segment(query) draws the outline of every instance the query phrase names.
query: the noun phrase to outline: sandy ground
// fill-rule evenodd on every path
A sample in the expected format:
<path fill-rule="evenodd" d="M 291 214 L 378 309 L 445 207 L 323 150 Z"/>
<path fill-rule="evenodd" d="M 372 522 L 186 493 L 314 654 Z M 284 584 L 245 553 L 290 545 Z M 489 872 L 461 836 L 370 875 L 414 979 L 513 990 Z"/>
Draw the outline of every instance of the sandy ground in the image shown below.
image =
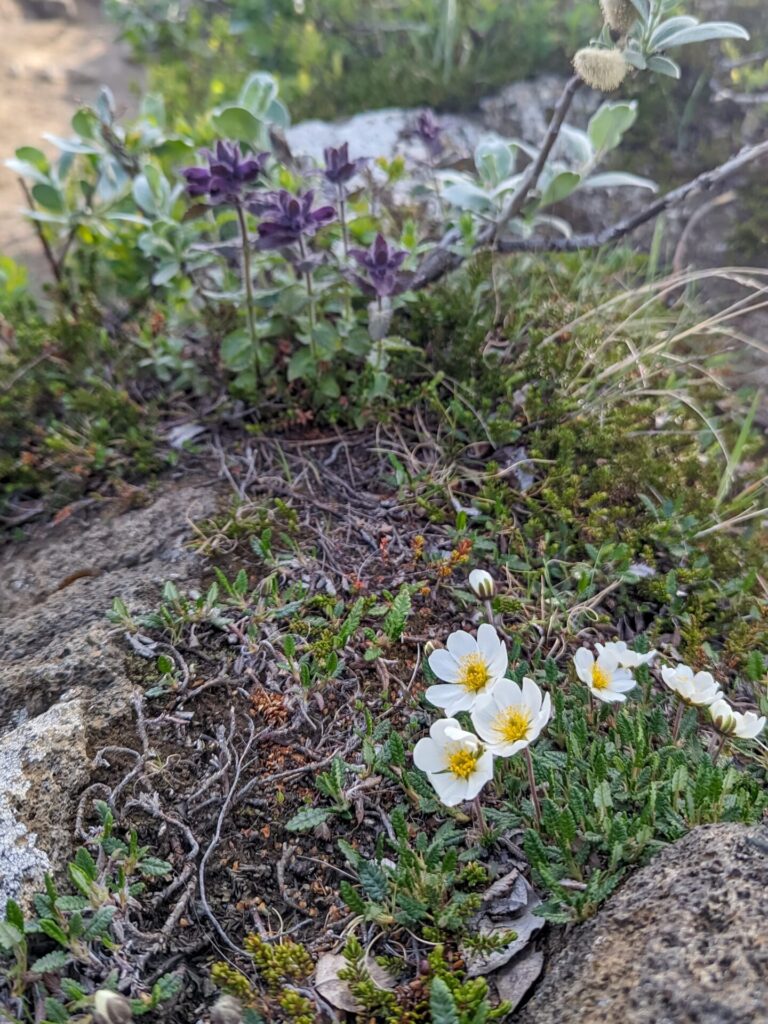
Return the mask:
<path fill-rule="evenodd" d="M 56 148 L 42 138 L 44 132 L 68 135 L 69 122 L 78 105 L 95 100 L 102 84 L 106 84 L 114 91 L 119 111 L 132 110 L 136 105 L 134 84 L 140 81 L 142 71 L 129 62 L 128 49 L 115 41 L 115 29 L 104 21 L 99 3 L 94 0 L 70 0 L 71 17 L 40 18 L 41 4 L 27 0 L 0 0 L 0 78 L 3 82 L 0 101 L 0 252 L 28 264 L 33 274 L 44 274 L 44 267 L 33 232 L 19 212 L 24 202 L 15 175 L 1 164 L 21 145 L 35 145 L 53 154 Z"/>

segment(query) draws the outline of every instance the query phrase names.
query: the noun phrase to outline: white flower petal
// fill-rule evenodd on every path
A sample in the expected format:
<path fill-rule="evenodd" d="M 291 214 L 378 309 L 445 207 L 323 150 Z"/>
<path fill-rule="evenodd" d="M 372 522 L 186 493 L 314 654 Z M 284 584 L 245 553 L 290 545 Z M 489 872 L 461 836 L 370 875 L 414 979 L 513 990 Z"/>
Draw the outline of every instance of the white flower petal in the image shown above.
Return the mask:
<path fill-rule="evenodd" d="M 635 688 L 637 682 L 630 676 L 629 678 L 615 677 L 611 682 L 609 689 L 610 689 L 617 693 L 625 693 Z"/>
<path fill-rule="evenodd" d="M 427 688 L 425 692 L 426 699 L 435 706 L 447 709 L 459 698 L 468 695 L 466 690 L 460 686 L 452 684 L 436 684 Z M 449 715 L 454 713 L 451 711 L 447 711 Z"/>
<path fill-rule="evenodd" d="M 539 714 L 542 704 L 542 695 L 541 691 L 535 682 L 528 677 L 524 677 L 522 687 L 522 700 L 531 712 L 531 717 L 534 718 Z"/>
<path fill-rule="evenodd" d="M 626 698 L 623 693 L 618 693 L 607 689 L 597 690 L 591 687 L 589 687 L 594 697 L 601 701 L 606 703 L 621 702 L 625 702 Z"/>
<path fill-rule="evenodd" d="M 590 650 L 582 646 L 573 656 L 573 660 L 578 677 L 587 684 L 591 683 L 591 673 L 595 658 Z"/>
<path fill-rule="evenodd" d="M 428 660 L 429 666 L 433 673 L 440 679 L 450 683 L 456 682 L 459 677 L 459 666 L 457 661 L 450 652 L 444 649 L 438 649 L 431 653 Z"/>
<path fill-rule="evenodd" d="M 426 773 L 443 771 L 446 763 L 444 747 L 439 746 L 437 742 L 430 737 L 424 737 L 417 742 L 413 751 L 413 760 L 416 767 Z"/>
<path fill-rule="evenodd" d="M 478 643 L 469 633 L 463 630 L 459 630 L 450 634 L 446 642 L 446 646 L 448 650 L 456 659 L 460 659 L 469 655 L 476 654 L 478 650 Z"/>
<path fill-rule="evenodd" d="M 442 774 L 430 774 L 428 777 L 440 800 L 446 806 L 455 806 L 465 801 L 467 797 L 468 780 L 459 778 L 451 773 L 447 772 Z"/>

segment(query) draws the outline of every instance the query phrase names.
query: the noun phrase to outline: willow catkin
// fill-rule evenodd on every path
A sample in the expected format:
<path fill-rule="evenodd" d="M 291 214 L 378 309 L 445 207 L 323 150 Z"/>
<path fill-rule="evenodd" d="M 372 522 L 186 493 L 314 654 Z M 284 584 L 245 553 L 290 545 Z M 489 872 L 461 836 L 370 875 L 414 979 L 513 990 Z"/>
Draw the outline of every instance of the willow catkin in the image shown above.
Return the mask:
<path fill-rule="evenodd" d="M 574 56 L 573 63 L 575 71 L 586 84 L 599 91 L 610 92 L 618 88 L 628 73 L 629 67 L 620 51 L 613 49 L 603 49 L 594 47 L 580 49 Z"/>
<path fill-rule="evenodd" d="M 637 19 L 638 13 L 631 0 L 599 0 L 605 22 L 612 30 L 623 35 L 627 33 Z"/>

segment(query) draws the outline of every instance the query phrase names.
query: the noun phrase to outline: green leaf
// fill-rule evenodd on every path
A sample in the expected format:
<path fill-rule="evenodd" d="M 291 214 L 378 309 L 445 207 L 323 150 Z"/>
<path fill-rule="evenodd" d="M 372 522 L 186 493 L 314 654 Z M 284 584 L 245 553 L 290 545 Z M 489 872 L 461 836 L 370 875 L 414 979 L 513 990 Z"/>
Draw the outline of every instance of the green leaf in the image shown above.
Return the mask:
<path fill-rule="evenodd" d="M 650 71 L 668 76 L 674 79 L 680 79 L 681 75 L 681 70 L 679 65 L 673 60 L 667 57 L 659 55 L 653 55 L 647 59 L 647 67 Z"/>
<path fill-rule="evenodd" d="M 729 39 L 736 39 L 749 40 L 750 36 L 748 32 L 743 26 L 729 22 L 707 22 L 694 27 L 684 28 L 674 33 L 665 39 L 659 48 L 665 50 L 673 47 L 712 40 Z"/>
<path fill-rule="evenodd" d="M 23 941 L 23 931 L 19 929 L 14 925 L 7 921 L 0 921 L 0 949 L 11 950 Z"/>
<path fill-rule="evenodd" d="M 451 992 L 443 978 L 435 977 L 432 982 L 430 989 L 430 1010 L 431 1024 L 459 1024 L 459 1016 L 455 1001 Z"/>
<path fill-rule="evenodd" d="M 276 100 L 278 93 L 278 87 L 275 78 L 267 72 L 258 71 L 251 74 L 246 81 L 240 93 L 238 100 L 240 107 L 244 108 L 256 118 L 263 119 L 267 113 L 272 103 Z"/>
<path fill-rule="evenodd" d="M 44 974 L 54 972 L 63 968 L 69 963 L 70 957 L 65 951 L 54 951 L 35 961 L 30 967 L 30 971 L 35 974 Z"/>
<path fill-rule="evenodd" d="M 314 375 L 315 365 L 311 349 L 308 347 L 302 347 L 294 353 L 289 362 L 287 370 L 287 378 L 289 382 L 298 379 L 302 379 Z"/>
<path fill-rule="evenodd" d="M 54 213 L 61 214 L 65 208 L 64 199 L 60 190 L 49 184 L 42 183 L 38 182 L 32 187 L 31 194 L 36 203 L 48 210 Z"/>
<path fill-rule="evenodd" d="M 117 907 L 113 906 L 103 906 L 96 912 L 84 933 L 84 938 L 88 940 L 100 938 L 106 935 L 109 931 L 113 917 L 117 911 Z"/>
<path fill-rule="evenodd" d="M 571 171 L 564 171 L 555 175 L 550 181 L 542 194 L 540 202 L 541 206 L 547 206 L 558 202 L 566 198 L 578 187 L 581 181 L 581 177 L 578 173 Z"/>
<path fill-rule="evenodd" d="M 55 905 L 57 910 L 63 913 L 72 913 L 81 911 L 85 909 L 89 906 L 89 902 L 84 896 L 64 895 L 57 898 Z"/>
<path fill-rule="evenodd" d="M 98 876 L 98 868 L 92 856 L 86 848 L 80 846 L 75 856 L 75 864 L 82 869 L 91 881 L 95 881 Z"/>
<path fill-rule="evenodd" d="M 17 159 L 33 166 L 38 170 L 47 174 L 50 165 L 47 157 L 42 151 L 34 147 L 28 146 L 24 146 L 15 150 L 15 155 Z"/>
<path fill-rule="evenodd" d="M 24 930 L 24 915 L 18 903 L 12 899 L 7 899 L 5 916 L 6 922 L 18 929 L 22 934 Z"/>
<path fill-rule="evenodd" d="M 618 146 L 624 133 L 634 124 L 637 116 L 637 104 L 634 100 L 629 102 L 605 102 L 592 117 L 588 125 L 588 133 L 595 150 L 599 153 L 603 153 Z"/>
<path fill-rule="evenodd" d="M 58 923 L 52 919 L 48 918 L 44 918 L 39 922 L 41 930 L 47 935 L 64 947 L 68 947 L 69 943 L 69 939 L 67 935 Z"/>
<path fill-rule="evenodd" d="M 152 989 L 152 1001 L 155 1006 L 176 996 L 180 991 L 182 987 L 182 979 L 178 973 L 168 973 L 161 976 L 154 985 Z"/>
<path fill-rule="evenodd" d="M 647 178 L 625 172 L 614 171 L 616 172 L 602 172 L 591 175 L 582 183 L 582 188 L 597 188 L 630 187 L 644 188 L 654 192 L 658 190 L 656 183 Z"/>
<path fill-rule="evenodd" d="M 170 863 L 157 857 L 148 857 L 141 860 L 138 866 L 139 871 L 143 875 L 153 877 L 158 877 L 168 875 L 172 872 L 172 867 Z"/>
<path fill-rule="evenodd" d="M 344 902 L 354 914 L 364 915 L 366 911 L 366 904 L 356 889 L 346 880 L 341 880 L 339 887 L 339 892 Z"/>
<path fill-rule="evenodd" d="M 251 143 L 258 141 L 262 133 L 262 123 L 248 110 L 243 107 L 231 106 L 223 109 L 212 116 L 212 123 L 217 132 L 223 136 L 242 142 Z"/>
<path fill-rule="evenodd" d="M 44 1003 L 46 1021 L 52 1024 L 67 1024 L 70 1018 L 69 1013 L 65 1005 L 58 1000 L 52 997 L 46 997 Z"/>
<path fill-rule="evenodd" d="M 389 885 L 387 877 L 379 865 L 372 861 L 362 861 L 357 868 L 361 884 L 366 894 L 371 900 L 379 902 L 384 900 L 387 896 Z"/>
<path fill-rule="evenodd" d="M 305 807 L 298 811 L 285 825 L 286 830 L 294 832 L 300 832 L 309 831 L 322 824 L 335 813 L 333 809 L 328 808 L 310 807 Z"/>

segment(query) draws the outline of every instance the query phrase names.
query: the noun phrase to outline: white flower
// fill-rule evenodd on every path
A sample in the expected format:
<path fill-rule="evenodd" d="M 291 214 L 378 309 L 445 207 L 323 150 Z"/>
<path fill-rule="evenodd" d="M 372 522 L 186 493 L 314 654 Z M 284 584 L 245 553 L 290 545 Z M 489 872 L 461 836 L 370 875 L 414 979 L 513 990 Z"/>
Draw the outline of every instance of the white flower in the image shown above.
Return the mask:
<path fill-rule="evenodd" d="M 656 656 L 658 652 L 654 650 L 644 654 L 629 649 L 625 641 L 610 641 L 603 644 L 598 642 L 595 645 L 599 655 L 606 651 L 611 651 L 617 655 L 619 665 L 623 668 L 635 668 L 641 665 L 649 664 Z"/>
<path fill-rule="evenodd" d="M 474 798 L 493 776 L 493 753 L 485 748 L 474 734 L 463 730 L 456 719 L 448 718 L 435 721 L 430 728 L 430 736 L 420 739 L 414 748 L 413 757 L 416 767 L 425 772 L 442 803 L 450 807 Z"/>
<path fill-rule="evenodd" d="M 489 599 L 493 597 L 495 592 L 495 583 L 492 576 L 487 571 L 479 569 L 473 569 L 469 575 L 469 586 L 478 598 L 483 599 Z"/>
<path fill-rule="evenodd" d="M 709 672 L 699 672 L 694 675 L 693 671 L 689 666 L 681 664 L 675 667 L 662 666 L 661 673 L 664 683 L 677 694 L 684 703 L 695 706 L 710 706 L 722 696 L 719 685 Z"/>
<path fill-rule="evenodd" d="M 551 716 L 551 703 L 549 694 L 544 695 L 534 681 L 525 677 L 521 687 L 514 681 L 507 679 L 499 680 L 492 690 L 479 698 L 472 712 L 472 722 L 477 732 L 495 756 L 510 757 L 536 740 Z"/>
<path fill-rule="evenodd" d="M 620 667 L 618 655 L 613 651 L 605 649 L 599 653 L 597 660 L 588 648 L 582 647 L 576 653 L 573 659 L 578 677 L 588 686 L 594 697 L 605 702 L 624 702 L 626 698 L 625 694 L 637 684 L 628 668 Z"/>
<path fill-rule="evenodd" d="M 471 710 L 479 696 L 489 690 L 506 672 L 508 661 L 506 648 L 492 625 L 485 623 L 478 628 L 476 641 L 468 632 L 460 630 L 449 635 L 446 644 L 447 649 L 439 649 L 430 654 L 428 664 L 435 675 L 447 685 L 439 684 L 428 687 L 426 697 L 434 705 L 444 709 L 449 716 L 463 710 Z"/>
<path fill-rule="evenodd" d="M 132 1019 L 132 1007 L 130 1001 L 122 994 L 106 989 L 98 989 L 94 995 L 94 1011 L 93 1016 L 97 1024 L 128 1024 Z"/>
<path fill-rule="evenodd" d="M 766 716 L 759 716 L 754 712 L 741 713 L 733 709 L 724 698 L 720 698 L 710 705 L 709 711 L 716 729 L 723 734 L 736 736 L 736 738 L 748 740 L 755 739 L 764 729 L 766 722 Z"/>

